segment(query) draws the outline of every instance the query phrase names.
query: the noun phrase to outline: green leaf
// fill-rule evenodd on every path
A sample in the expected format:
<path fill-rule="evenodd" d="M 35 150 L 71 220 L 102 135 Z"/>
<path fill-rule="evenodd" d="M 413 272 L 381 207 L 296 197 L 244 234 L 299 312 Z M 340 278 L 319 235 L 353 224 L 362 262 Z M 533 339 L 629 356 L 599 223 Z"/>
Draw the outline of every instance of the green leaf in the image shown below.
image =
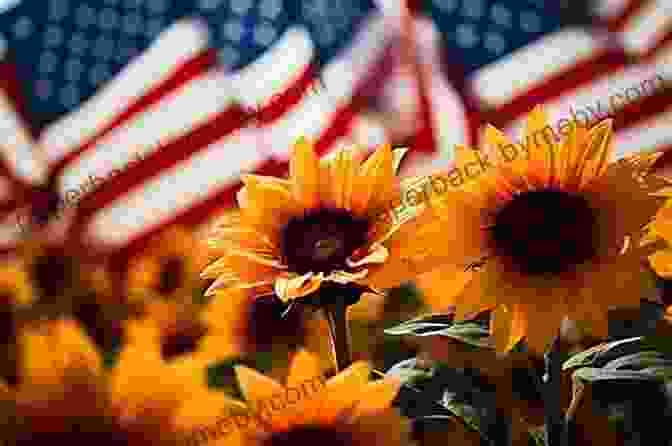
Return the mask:
<path fill-rule="evenodd" d="M 572 380 L 587 383 L 593 383 L 599 381 L 614 381 L 618 380 L 641 381 L 663 381 L 672 375 L 672 369 L 669 367 L 652 367 L 643 369 L 638 371 L 624 370 L 613 370 L 602 368 L 583 367 L 577 370 L 572 374 Z"/>
<path fill-rule="evenodd" d="M 407 321 L 397 326 L 384 330 L 385 334 L 400 336 L 413 336 L 417 337 L 438 336 L 448 337 L 472 346 L 480 348 L 494 348 L 494 342 L 490 335 L 487 323 L 487 319 L 483 319 L 483 315 L 479 314 L 476 319 L 461 321 L 454 321 L 452 314 L 434 314 L 432 315 L 427 315 Z"/>
<path fill-rule="evenodd" d="M 601 366 L 608 361 L 624 355 L 639 352 L 642 347 L 642 337 L 635 337 L 597 345 L 576 354 L 563 363 L 562 369 L 566 370 L 579 367 L 592 366 Z"/>
<path fill-rule="evenodd" d="M 645 336 L 642 340 L 642 347 L 648 349 L 655 350 L 672 356 L 672 339 L 668 336 Z"/>
<path fill-rule="evenodd" d="M 392 366 L 385 374 L 386 377 L 389 376 L 395 377 L 401 380 L 402 384 L 410 383 L 411 384 L 420 379 L 429 379 L 433 374 L 433 369 L 422 368 L 417 365 L 417 358 L 410 358 Z"/>
<path fill-rule="evenodd" d="M 396 326 L 384 330 L 385 334 L 398 336 L 409 335 L 418 335 L 428 331 L 430 332 L 439 331 L 454 324 L 454 318 L 452 314 L 429 314 L 431 315 L 426 315 L 406 321 Z"/>
<path fill-rule="evenodd" d="M 483 438 L 488 439 L 485 433 L 485 431 L 481 424 L 481 419 L 473 407 L 465 403 L 454 401 L 447 401 L 443 403 L 444 407 L 456 416 L 462 419 L 468 427 L 480 434 Z"/>
<path fill-rule="evenodd" d="M 545 425 L 537 428 L 529 428 L 528 432 L 530 440 L 529 443 L 530 446 L 546 446 L 546 440 Z"/>
<path fill-rule="evenodd" d="M 604 365 L 602 369 L 609 370 L 618 370 L 622 369 L 637 370 L 652 367 L 672 367 L 672 362 L 670 359 L 666 359 L 662 353 L 654 351 L 645 351 L 637 353 L 623 356 L 613 360 Z"/>
<path fill-rule="evenodd" d="M 460 398 L 457 398 L 454 392 L 446 391 L 441 402 L 442 406 L 457 417 L 463 420 L 468 427 L 478 433 L 486 440 L 490 440 L 487 430 L 488 430 L 488 424 L 484 418 L 488 410 L 484 407 L 478 407 Z"/>
<path fill-rule="evenodd" d="M 469 322 L 467 323 L 457 323 L 452 326 L 433 334 L 434 335 L 447 337 L 475 347 L 490 349 L 494 349 L 495 347 L 494 341 L 490 335 L 489 330 L 484 328 L 478 324 Z"/>
<path fill-rule="evenodd" d="M 242 393 L 238 388 L 235 376 L 234 367 L 237 365 L 244 365 L 249 366 L 251 365 L 249 361 L 241 357 L 233 357 L 208 366 L 205 372 L 207 375 L 207 385 L 210 389 L 233 391 L 237 396 L 242 397 Z"/>

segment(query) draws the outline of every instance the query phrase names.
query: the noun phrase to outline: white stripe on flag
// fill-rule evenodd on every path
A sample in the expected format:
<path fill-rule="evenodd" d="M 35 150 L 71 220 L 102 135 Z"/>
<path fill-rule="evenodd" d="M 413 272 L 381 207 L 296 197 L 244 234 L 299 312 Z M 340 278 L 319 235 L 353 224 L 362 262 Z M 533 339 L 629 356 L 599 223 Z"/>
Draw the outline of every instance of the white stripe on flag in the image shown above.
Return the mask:
<path fill-rule="evenodd" d="M 238 99 L 244 106 L 256 108 L 266 104 L 277 94 L 290 88 L 296 79 L 310 64 L 313 58 L 315 49 L 309 34 L 304 28 L 293 27 L 287 30 L 277 42 L 258 59 L 248 66 L 231 75 L 231 90 L 235 92 Z"/>
<path fill-rule="evenodd" d="M 580 62 L 590 59 L 603 45 L 592 35 L 588 31 L 578 28 L 567 28 L 544 37 L 530 45 L 519 49 L 479 70 L 473 79 L 474 90 L 488 106 L 498 106 L 509 102 L 515 97 L 523 94 L 530 89 L 537 86 L 550 76 L 561 72 Z"/>
<path fill-rule="evenodd" d="M 672 122 L 672 104 L 666 108 L 664 112 L 642 122 L 635 126 L 618 131 L 615 135 L 614 141 L 617 158 L 621 158 L 627 155 L 639 152 L 647 151 L 666 146 L 672 145 L 672 133 L 669 126 Z"/>
<path fill-rule="evenodd" d="M 333 61 L 323 67 L 322 72 L 325 88 L 314 94 L 306 94 L 299 103 L 277 120 L 258 130 L 258 141 L 263 151 L 276 157 L 280 160 L 288 160 L 289 151 L 296 139 L 302 136 L 315 140 L 336 120 L 341 109 L 348 106 L 360 82 L 370 73 L 376 69 L 385 49 L 393 37 L 398 35 L 398 28 L 394 26 L 380 14 L 376 14 L 363 22 L 352 46 L 346 49 Z"/>
<path fill-rule="evenodd" d="M 86 151 L 66 167 L 60 178 L 59 190 L 63 192 L 80 188 L 90 175 L 99 178 L 107 177 L 115 170 L 124 170 L 129 163 L 139 157 L 143 158 L 156 151 L 170 141 L 187 134 L 195 127 L 208 121 L 212 116 L 225 110 L 232 104 L 233 97 L 227 77 L 223 72 L 213 70 L 191 81 L 115 129 L 111 133 L 100 139 L 92 149 Z"/>
<path fill-rule="evenodd" d="M 359 32 L 355 37 L 352 45 L 346 49 L 330 63 L 323 68 L 322 75 L 326 89 L 325 93 L 330 96 L 350 101 L 357 85 L 373 68 L 379 62 L 385 48 L 391 43 L 393 38 L 400 37 L 399 21 L 383 16 L 380 12 L 376 11 L 366 18 L 359 26 Z"/>
<path fill-rule="evenodd" d="M 189 20 L 176 23 L 158 36 L 150 48 L 135 59 L 119 74 L 93 97 L 85 102 L 78 110 L 66 116 L 48 127 L 42 135 L 40 142 L 47 152 L 49 163 L 57 162 L 80 145 L 93 137 L 102 129 L 126 110 L 129 104 L 145 95 L 154 86 L 170 77 L 180 65 L 192 59 L 208 47 L 208 30 L 201 21 Z"/>
<path fill-rule="evenodd" d="M 567 125 L 565 120 L 576 119 L 580 122 L 589 122 L 613 116 L 626 105 L 636 102 L 661 91 L 667 79 L 672 79 L 672 68 L 657 61 L 657 63 L 630 66 L 624 69 L 604 74 L 593 81 L 551 101 L 547 101 L 543 105 L 548 115 L 554 130 Z M 521 116 L 505 129 L 508 134 L 520 135 L 525 121 L 525 116 Z M 552 89 L 552 83 L 547 88 Z"/>
<path fill-rule="evenodd" d="M 222 189 L 235 185 L 241 172 L 251 171 L 263 161 L 257 152 L 253 150 L 254 144 L 253 136 L 248 132 L 237 132 L 195 154 L 190 158 L 146 182 L 122 196 L 109 206 L 97 213 L 89 224 L 87 238 L 93 243 L 120 248 L 137 236 L 160 225 L 182 211 L 190 208 L 212 196 Z"/>
<path fill-rule="evenodd" d="M 373 116 L 359 115 L 354 118 L 349 138 L 357 146 L 370 148 L 377 147 L 384 144 L 390 143 L 387 133 L 387 131 L 383 123 L 377 120 Z"/>
<path fill-rule="evenodd" d="M 349 101 L 334 101 L 331 96 L 336 95 L 349 99 L 357 86 L 350 74 L 345 80 L 335 78 L 334 70 L 341 70 L 341 74 L 352 72 L 364 78 L 372 71 L 373 64 L 379 62 L 379 54 L 389 41 L 380 42 L 386 35 L 384 22 L 378 19 L 371 31 L 365 24 L 354 48 L 345 51 L 340 57 L 349 62 L 326 66 L 331 82 L 325 77 L 326 93 L 305 95 L 300 102 L 277 120 L 264 127 L 243 129 L 196 153 L 186 160 L 135 187 L 93 215 L 87 225 L 90 242 L 120 248 L 130 241 L 170 220 L 179 214 L 196 206 L 221 191 L 236 184 L 241 171 L 252 171 L 264 161 L 263 150 L 254 150 L 263 143 L 263 137 L 268 137 L 269 146 L 281 150 L 281 156 L 286 159 L 291 146 L 300 135 L 315 139 L 334 122 L 341 107 L 349 105 Z M 195 108 L 193 104 L 188 107 L 170 107 L 178 113 Z M 271 83 L 281 76 L 264 77 L 263 82 Z M 369 64 L 361 64 L 364 53 Z M 96 152 L 106 152 L 97 146 Z M 283 52 L 277 52 L 274 56 L 279 57 Z M 277 60 L 281 66 L 285 60 Z M 334 146 L 343 143 L 336 140 Z M 348 138 L 341 138 L 344 144 Z"/>
<path fill-rule="evenodd" d="M 337 116 L 340 103 L 336 102 L 324 93 L 306 95 L 303 100 L 270 125 L 259 128 L 256 133 L 260 150 L 266 154 L 274 156 L 281 160 L 287 160 L 292 146 L 297 139 L 302 136 L 315 141 Z"/>
<path fill-rule="evenodd" d="M 642 54 L 653 48 L 665 34 L 672 31 L 672 3 L 668 0 L 651 0 L 644 3 L 644 6 L 627 21 L 622 36 L 624 46 L 627 51 L 638 54 Z"/>
<path fill-rule="evenodd" d="M 4 92 L 0 91 L 0 151 L 3 157 L 15 175 L 29 183 L 37 183 L 46 179 L 46 166 L 36 158 L 36 148 L 32 139 L 18 114 L 17 114 L 12 102 Z"/>

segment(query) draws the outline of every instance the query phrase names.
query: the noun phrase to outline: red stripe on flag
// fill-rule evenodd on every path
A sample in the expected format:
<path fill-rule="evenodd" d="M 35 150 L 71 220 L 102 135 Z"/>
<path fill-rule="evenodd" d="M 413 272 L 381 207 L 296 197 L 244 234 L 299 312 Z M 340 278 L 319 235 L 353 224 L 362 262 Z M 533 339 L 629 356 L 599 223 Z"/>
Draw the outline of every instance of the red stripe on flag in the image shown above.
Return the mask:
<path fill-rule="evenodd" d="M 113 253 L 115 258 L 128 259 L 139 252 L 146 248 L 151 239 L 167 227 L 176 224 L 190 226 L 195 226 L 201 223 L 218 211 L 224 209 L 232 207 L 236 205 L 236 194 L 242 186 L 241 181 L 237 183 L 223 188 L 222 190 L 198 204 L 176 215 L 172 218 L 132 239 L 124 248 Z M 264 175 L 280 177 L 286 174 L 290 165 L 286 162 L 269 159 L 260 165 L 253 173 L 257 175 Z"/>
<path fill-rule="evenodd" d="M 157 176 L 164 170 L 171 168 L 209 145 L 243 127 L 250 118 L 249 113 L 239 106 L 234 105 L 188 133 L 160 147 L 141 161 L 114 177 L 114 180 L 102 184 L 99 189 L 83 198 L 80 202 L 72 231 L 79 231 L 84 223 L 98 211 L 111 204 L 132 189 L 139 186 L 151 178 Z"/>
<path fill-rule="evenodd" d="M 606 50 L 601 51 L 590 59 L 576 64 L 560 73 L 550 76 L 538 86 L 534 87 L 525 93 L 506 104 L 491 110 L 483 111 L 482 121 L 490 123 L 499 128 L 505 128 L 520 116 L 528 113 L 535 105 L 549 101 L 579 87 L 590 83 L 607 73 L 623 68 L 628 64 L 628 58 L 623 50 Z"/>
<path fill-rule="evenodd" d="M 653 60 L 657 56 L 657 52 L 661 50 L 672 43 L 672 25 L 670 25 L 665 33 L 662 38 L 657 41 L 656 44 L 643 54 L 637 57 L 640 62 L 649 62 Z"/>
<path fill-rule="evenodd" d="M 51 176 L 60 176 L 68 164 L 79 157 L 87 150 L 95 146 L 98 140 L 108 134 L 118 126 L 134 115 L 140 113 L 144 109 L 158 102 L 164 97 L 205 72 L 216 64 L 216 53 L 214 49 L 208 49 L 201 54 L 184 63 L 176 69 L 174 73 L 167 79 L 154 87 L 145 95 L 131 103 L 125 111 L 117 116 L 114 120 L 105 126 L 91 138 L 75 150 L 69 153 L 52 167 Z"/>
<path fill-rule="evenodd" d="M 317 68 L 313 63 L 305 68 L 297 80 L 293 81 L 291 86 L 274 97 L 265 105 L 257 111 L 256 119 L 259 125 L 268 125 L 279 119 L 294 106 L 300 103 L 305 94 L 314 83 L 318 73 Z"/>
<path fill-rule="evenodd" d="M 614 127 L 615 131 L 637 126 L 637 124 L 651 118 L 655 115 L 664 111 L 672 106 L 672 87 L 657 93 L 651 96 L 647 96 L 639 101 L 628 103 L 615 114 L 614 118 Z"/>
<path fill-rule="evenodd" d="M 84 234 L 87 226 L 95 214 L 122 197 L 132 189 L 140 187 L 151 178 L 158 177 L 161 173 L 209 146 L 216 141 L 247 125 L 252 118 L 248 110 L 235 105 L 226 111 L 212 118 L 206 123 L 187 134 L 162 147 L 134 166 L 116 176 L 113 181 L 104 184 L 97 190 L 87 196 L 80 202 L 74 222 L 68 235 L 72 239 L 76 239 Z M 365 106 L 370 96 L 382 91 L 384 79 L 392 72 L 392 65 L 394 44 L 390 44 L 384 51 L 376 67 L 355 89 L 351 102 L 338 110 L 335 118 L 315 141 L 316 151 L 322 156 L 342 137 L 347 135 L 354 118 L 361 107 Z M 169 224 L 186 224 L 193 225 L 201 223 L 215 211 L 235 204 L 235 193 L 240 186 L 239 182 L 177 214 L 166 221 L 132 239 L 127 247 L 122 249 L 125 255 L 135 252 L 152 234 Z M 294 102 L 311 85 L 315 78 L 307 76 L 315 69 L 308 69 L 290 89 L 289 93 L 281 95 L 270 107 L 274 107 L 275 112 L 280 109 L 289 110 Z M 262 174 L 281 176 L 286 174 L 289 167 L 288 163 L 275 160 L 268 160 L 257 171 Z M 264 118 L 270 119 L 267 113 Z"/>
<path fill-rule="evenodd" d="M 607 19 L 605 24 L 607 29 L 612 32 L 616 33 L 623 30 L 626 25 L 628 20 L 642 8 L 649 0 L 630 0 L 626 7 L 620 15 Z"/>

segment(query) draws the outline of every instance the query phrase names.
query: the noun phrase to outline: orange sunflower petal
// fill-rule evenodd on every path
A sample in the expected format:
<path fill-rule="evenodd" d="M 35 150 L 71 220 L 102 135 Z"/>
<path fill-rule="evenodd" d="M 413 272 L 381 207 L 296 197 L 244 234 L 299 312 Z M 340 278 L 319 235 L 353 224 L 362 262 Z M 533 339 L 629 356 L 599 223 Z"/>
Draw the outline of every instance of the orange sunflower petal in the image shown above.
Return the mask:
<path fill-rule="evenodd" d="M 383 145 L 372 154 L 361 166 L 355 180 L 355 186 L 352 191 L 351 201 L 352 211 L 355 215 L 366 215 L 370 209 L 377 209 L 384 208 L 387 204 L 393 200 L 393 180 L 395 175 L 393 161 L 393 154 L 390 145 Z"/>
<path fill-rule="evenodd" d="M 393 378 L 387 378 L 366 385 L 360 394 L 360 399 L 355 408 L 352 416 L 356 418 L 362 416 L 374 415 L 381 412 L 386 409 L 390 408 L 393 401 L 397 395 L 401 386 L 400 380 Z"/>
<path fill-rule="evenodd" d="M 648 257 L 649 262 L 652 268 L 656 273 L 659 276 L 665 279 L 672 278 L 672 250 L 667 249 L 658 251 Z"/>
<path fill-rule="evenodd" d="M 313 146 L 307 139 L 302 137 L 295 143 L 290 163 L 290 175 L 292 183 L 292 192 L 295 199 L 304 209 L 313 209 L 319 206 L 320 200 L 320 182 L 319 173 L 320 175 L 319 161 Z"/>
<path fill-rule="evenodd" d="M 255 406 L 264 401 L 269 399 L 278 394 L 284 394 L 284 386 L 272 379 L 250 368 L 243 366 L 236 366 L 234 369 L 240 388 L 246 400 Z"/>

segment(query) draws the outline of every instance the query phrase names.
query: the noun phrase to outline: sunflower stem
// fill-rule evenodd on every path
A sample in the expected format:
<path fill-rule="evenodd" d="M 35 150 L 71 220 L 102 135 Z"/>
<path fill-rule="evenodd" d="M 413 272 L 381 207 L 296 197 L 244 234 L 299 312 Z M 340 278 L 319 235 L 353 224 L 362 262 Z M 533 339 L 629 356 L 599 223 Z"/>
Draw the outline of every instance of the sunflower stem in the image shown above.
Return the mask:
<path fill-rule="evenodd" d="M 544 391 L 544 404 L 546 423 L 546 444 L 549 446 L 568 446 L 567 428 L 561 405 L 561 377 L 562 367 L 561 340 L 559 336 L 554 339 L 549 350 L 544 354 L 545 370 L 545 374 L 543 387 Z"/>
<path fill-rule="evenodd" d="M 337 373 L 349 367 L 352 363 L 348 326 L 346 314 L 347 306 L 342 300 L 339 299 L 322 307 L 329 325 L 330 337 L 330 341 L 336 365 Z"/>

